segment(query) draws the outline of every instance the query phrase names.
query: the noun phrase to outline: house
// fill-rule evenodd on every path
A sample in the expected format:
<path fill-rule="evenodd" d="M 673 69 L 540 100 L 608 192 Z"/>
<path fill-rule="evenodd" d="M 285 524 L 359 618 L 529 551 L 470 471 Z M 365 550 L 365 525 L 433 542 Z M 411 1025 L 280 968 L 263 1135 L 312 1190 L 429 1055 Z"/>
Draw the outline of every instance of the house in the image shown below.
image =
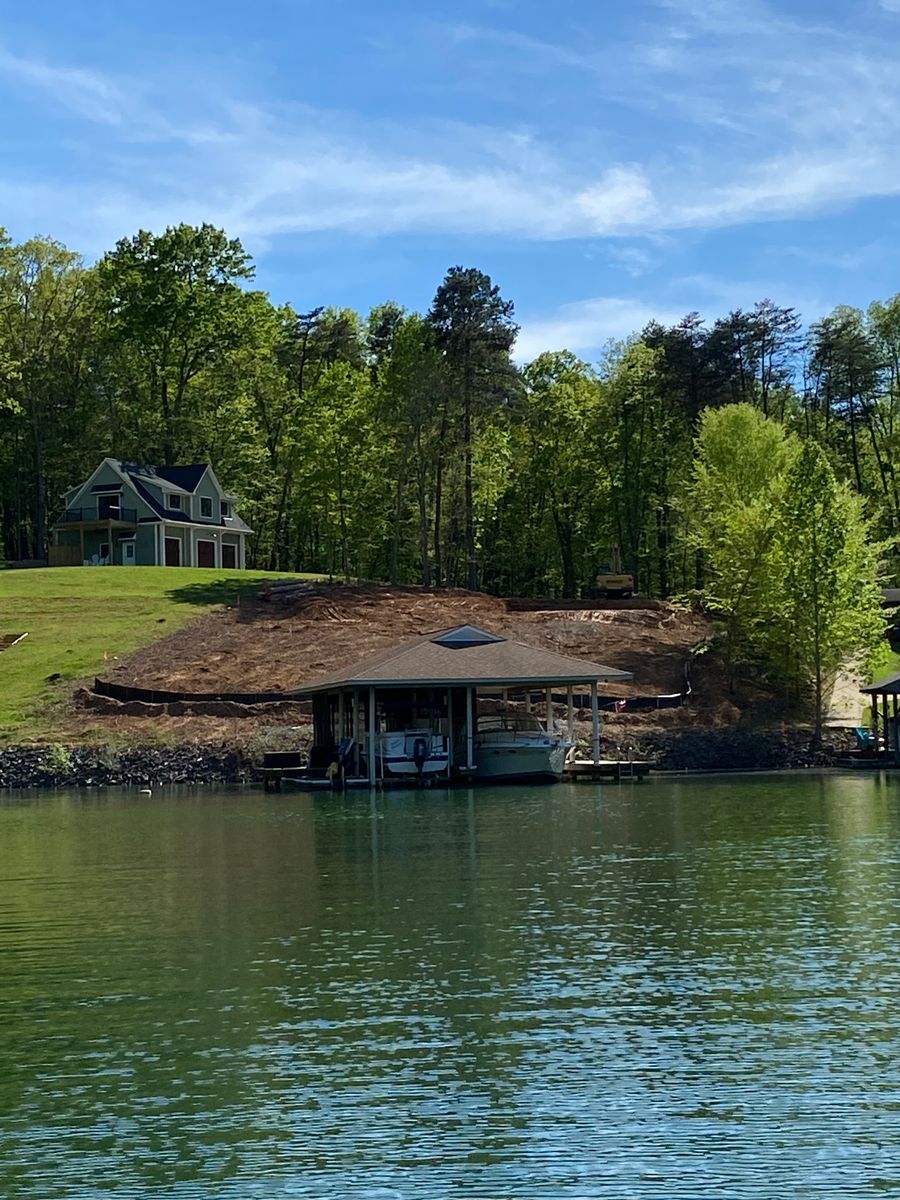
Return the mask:
<path fill-rule="evenodd" d="M 50 566 L 83 565 L 151 565 L 244 568 L 246 564 L 245 537 L 252 532 L 235 512 L 235 498 L 223 490 L 211 467 L 206 464 L 148 467 L 106 457 L 87 480 L 64 493 L 65 509 L 53 527 L 49 558 Z"/>

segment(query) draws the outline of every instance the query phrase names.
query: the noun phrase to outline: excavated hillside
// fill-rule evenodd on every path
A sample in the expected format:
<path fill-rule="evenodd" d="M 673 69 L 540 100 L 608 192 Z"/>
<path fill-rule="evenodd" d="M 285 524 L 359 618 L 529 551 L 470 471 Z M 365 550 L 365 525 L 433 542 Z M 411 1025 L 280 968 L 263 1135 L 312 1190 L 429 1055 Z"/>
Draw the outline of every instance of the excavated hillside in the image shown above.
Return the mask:
<path fill-rule="evenodd" d="M 744 693 L 739 703 L 725 697 L 720 667 L 715 653 L 703 653 L 713 630 L 704 615 L 640 599 L 572 605 L 503 599 L 461 590 L 430 590 L 412 587 L 318 583 L 241 601 L 233 607 L 202 617 L 167 638 L 152 643 L 121 662 L 112 663 L 104 678 L 116 684 L 160 691 L 195 693 L 285 691 L 411 638 L 461 623 L 472 623 L 534 645 L 633 672 L 634 682 L 608 689 L 617 696 L 652 696 L 682 691 L 687 665 L 693 690 L 690 704 L 680 709 L 605 717 L 605 721 L 637 732 L 649 722 L 654 727 L 732 725 L 749 709 L 769 708 L 765 692 Z M 154 734 L 206 740 L 213 738 L 241 739 L 263 727 L 305 724 L 299 705 L 268 705 L 235 713 L 214 705 L 175 704 L 165 708 L 95 703 L 83 693 L 73 720 L 80 733 L 118 731 L 128 736 L 147 734 L 151 720 Z"/>

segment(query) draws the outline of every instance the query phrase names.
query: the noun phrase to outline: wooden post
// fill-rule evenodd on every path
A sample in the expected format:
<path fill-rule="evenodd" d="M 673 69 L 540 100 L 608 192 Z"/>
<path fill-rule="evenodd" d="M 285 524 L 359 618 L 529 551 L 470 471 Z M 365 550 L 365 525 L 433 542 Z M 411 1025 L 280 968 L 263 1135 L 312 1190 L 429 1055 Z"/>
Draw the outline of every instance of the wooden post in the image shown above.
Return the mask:
<path fill-rule="evenodd" d="M 79 565 L 83 565 L 85 558 L 84 535 L 84 525 L 79 525 L 81 559 L 80 560 Z"/>
<path fill-rule="evenodd" d="M 367 746 L 368 764 L 368 771 L 370 787 L 374 788 L 376 784 L 376 732 L 375 728 L 376 722 L 376 695 L 374 687 L 369 687 L 368 740 Z"/>
<path fill-rule="evenodd" d="M 353 710 L 352 714 L 354 746 L 354 775 L 359 778 L 360 770 L 360 723 L 359 719 L 360 715 L 359 692 L 356 688 L 353 693 L 353 697 L 352 704 Z"/>
<path fill-rule="evenodd" d="M 893 741 L 894 759 L 895 765 L 900 765 L 900 726 L 898 726 L 898 698 L 895 693 L 892 697 L 893 727 Z"/>
<path fill-rule="evenodd" d="M 470 773 L 474 771 L 474 702 L 473 697 L 474 689 L 471 687 L 467 687 L 466 692 L 467 707 L 466 716 L 466 753 L 467 769 Z"/>
<path fill-rule="evenodd" d="M 888 724 L 888 695 L 886 691 L 881 698 L 881 710 L 884 722 L 884 754 L 887 755 L 890 750 L 890 727 Z"/>
<path fill-rule="evenodd" d="M 600 728 L 597 681 L 593 681 L 591 685 L 592 738 L 592 756 L 594 765 L 599 765 L 600 761 Z"/>
<path fill-rule="evenodd" d="M 448 779 L 452 770 L 454 757 L 453 722 L 453 692 L 451 687 L 447 687 L 447 726 L 448 748 Z"/>
<path fill-rule="evenodd" d="M 553 713 L 552 688 L 545 688 L 546 710 L 546 722 L 548 734 L 552 734 L 554 717 Z"/>
<path fill-rule="evenodd" d="M 345 703 L 344 694 L 342 691 L 338 693 L 338 735 L 336 740 L 338 745 L 342 741 L 345 735 Z"/>
<path fill-rule="evenodd" d="M 569 741 L 574 742 L 574 714 L 573 691 L 571 683 L 567 689 L 567 723 Z"/>

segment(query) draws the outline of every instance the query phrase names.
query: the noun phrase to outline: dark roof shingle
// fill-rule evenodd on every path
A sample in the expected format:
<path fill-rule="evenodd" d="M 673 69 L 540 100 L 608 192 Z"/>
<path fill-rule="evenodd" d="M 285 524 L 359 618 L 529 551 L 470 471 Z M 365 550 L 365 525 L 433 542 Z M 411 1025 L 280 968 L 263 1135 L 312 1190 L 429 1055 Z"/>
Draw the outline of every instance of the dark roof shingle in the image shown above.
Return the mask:
<path fill-rule="evenodd" d="M 492 635 L 492 640 L 473 644 L 470 638 L 455 646 L 448 636 L 454 630 L 444 630 L 421 637 L 373 656 L 339 671 L 312 680 L 292 691 L 298 695 L 350 687 L 370 687 L 491 685 L 586 684 L 602 681 L 631 681 L 632 673 Z"/>

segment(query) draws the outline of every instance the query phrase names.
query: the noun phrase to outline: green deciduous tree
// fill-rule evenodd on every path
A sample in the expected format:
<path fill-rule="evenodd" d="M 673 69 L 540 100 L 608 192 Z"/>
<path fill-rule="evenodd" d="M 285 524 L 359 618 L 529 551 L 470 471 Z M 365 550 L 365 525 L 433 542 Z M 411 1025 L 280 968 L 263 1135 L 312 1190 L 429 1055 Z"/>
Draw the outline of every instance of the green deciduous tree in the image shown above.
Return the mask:
<path fill-rule="evenodd" d="M 805 441 L 785 473 L 779 515 L 779 549 L 784 568 L 783 601 L 778 607 L 781 619 L 770 627 L 781 642 L 779 657 L 787 678 L 800 693 L 811 687 L 814 713 L 814 744 L 820 744 L 826 698 L 826 684 L 844 662 L 857 656 L 869 656 L 883 635 L 884 624 L 877 578 L 876 552 L 869 539 L 860 497 L 838 480 L 823 450 L 813 441 Z"/>
<path fill-rule="evenodd" d="M 17 527 L 18 556 L 42 558 L 46 544 L 48 507 L 85 465 L 86 457 L 78 439 L 80 421 L 87 416 L 82 404 L 88 397 L 87 368 L 91 331 L 88 297 L 90 278 L 78 256 L 55 241 L 38 237 L 16 246 L 7 240 L 0 242 L 0 411 L 7 433 L 0 441 L 0 463 L 5 449 L 11 455 L 3 470 L 2 502 L 13 518 L 3 524 Z"/>
<path fill-rule="evenodd" d="M 707 410 L 700 419 L 692 479 L 684 500 L 690 542 L 704 554 L 707 573 L 702 595 L 705 608 L 722 620 L 724 628 L 724 657 L 729 687 L 733 687 L 735 665 L 758 651 L 760 630 L 767 628 L 780 601 L 782 571 L 778 537 L 783 527 L 782 509 L 786 476 L 799 448 L 795 439 L 749 404 L 738 404 L 717 410 Z"/>
<path fill-rule="evenodd" d="M 190 384 L 202 371 L 219 363 L 226 354 L 240 349 L 251 335 L 254 301 L 238 284 L 253 276 L 253 267 L 241 244 L 208 224 L 196 227 L 183 224 L 157 235 L 144 231 L 122 241 L 97 264 L 98 304 L 106 323 L 105 349 L 110 388 L 130 401 L 121 419 L 137 431 L 145 456 L 172 465 L 195 438 L 192 425 L 198 418 L 196 407 L 191 405 Z"/>

